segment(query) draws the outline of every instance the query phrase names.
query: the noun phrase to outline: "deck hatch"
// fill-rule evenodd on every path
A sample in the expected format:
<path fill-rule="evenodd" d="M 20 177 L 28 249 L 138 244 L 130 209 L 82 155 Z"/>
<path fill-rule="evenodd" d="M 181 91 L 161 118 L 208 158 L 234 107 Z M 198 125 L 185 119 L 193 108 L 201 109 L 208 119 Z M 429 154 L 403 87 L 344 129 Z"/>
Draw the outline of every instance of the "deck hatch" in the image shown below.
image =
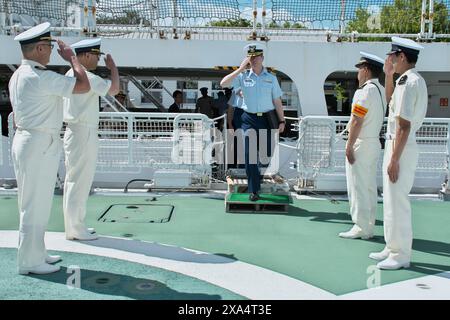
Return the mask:
<path fill-rule="evenodd" d="M 115 204 L 108 207 L 98 220 L 99 222 L 136 223 L 165 223 L 170 221 L 174 207 L 175 206 L 169 205 L 141 204 Z"/>

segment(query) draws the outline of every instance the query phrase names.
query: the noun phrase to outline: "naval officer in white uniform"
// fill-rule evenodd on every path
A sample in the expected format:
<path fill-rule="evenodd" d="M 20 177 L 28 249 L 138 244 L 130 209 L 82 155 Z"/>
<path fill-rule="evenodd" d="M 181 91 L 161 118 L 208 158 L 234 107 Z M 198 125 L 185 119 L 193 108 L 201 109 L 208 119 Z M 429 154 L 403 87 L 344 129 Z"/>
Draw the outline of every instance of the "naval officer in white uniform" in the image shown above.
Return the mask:
<path fill-rule="evenodd" d="M 85 225 L 86 206 L 96 167 L 98 147 L 99 98 L 107 94 L 116 95 L 119 91 L 119 73 L 114 61 L 110 54 L 106 54 L 105 65 L 111 71 L 110 80 L 106 80 L 93 73 L 97 66 L 102 53 L 100 49 L 101 43 L 101 38 L 81 40 L 71 46 L 81 64 L 85 68 L 91 89 L 88 93 L 76 94 L 64 99 L 64 120 L 67 124 L 64 141 L 66 172 L 64 187 L 63 205 L 64 213 L 66 238 L 70 240 L 94 240 L 98 238 L 96 234 L 92 234 Z M 66 72 L 66 76 L 73 76 L 73 68 Z"/>
<path fill-rule="evenodd" d="M 90 88 L 86 73 L 79 63 L 69 46 L 65 45 L 62 41 L 58 41 L 59 48 L 58 52 L 63 59 L 71 63 L 74 73 L 74 77 L 64 76 L 46 69 L 53 47 L 50 31 L 50 23 L 45 22 L 17 35 L 14 39 L 20 42 L 23 58 L 21 65 L 13 74 L 9 83 L 10 96 L 17 130 L 15 134 L 12 146 L 12 157 L 18 188 L 18 205 L 20 217 L 18 256 L 18 270 L 20 274 L 44 274 L 59 271 L 59 266 L 49 264 L 60 260 L 60 256 L 49 256 L 46 251 L 44 237 L 50 215 L 57 172 L 62 144 L 59 136 L 63 121 L 62 97 L 67 97 L 74 93 L 86 93 Z"/>
<path fill-rule="evenodd" d="M 378 78 L 382 72 L 384 60 L 372 54 L 361 52 L 361 60 L 357 63 L 359 87 L 353 98 L 351 116 L 348 126 L 349 134 L 346 146 L 346 173 L 350 212 L 354 225 L 348 232 L 340 232 L 339 236 L 345 238 L 358 238 L 367 239 L 373 237 L 377 206 L 377 163 L 381 149 L 379 137 L 383 122 L 386 109 L 384 87 L 379 83 Z"/>
<path fill-rule="evenodd" d="M 368 257 L 380 261 L 376 266 L 381 269 L 391 269 L 408 268 L 410 264 L 412 247 L 412 232 L 411 209 L 408 195 L 413 185 L 415 172 L 418 159 L 418 149 L 416 141 L 416 132 L 421 126 L 427 111 L 428 99 L 427 87 L 423 78 L 415 68 L 420 50 L 424 48 L 412 40 L 392 36 L 392 49 L 389 53 L 385 63 L 386 89 L 386 97 L 389 102 L 389 112 L 383 168 L 384 233 L 386 245 L 383 251 L 376 253 L 371 253 Z M 394 88 L 393 74 L 400 74 Z"/>

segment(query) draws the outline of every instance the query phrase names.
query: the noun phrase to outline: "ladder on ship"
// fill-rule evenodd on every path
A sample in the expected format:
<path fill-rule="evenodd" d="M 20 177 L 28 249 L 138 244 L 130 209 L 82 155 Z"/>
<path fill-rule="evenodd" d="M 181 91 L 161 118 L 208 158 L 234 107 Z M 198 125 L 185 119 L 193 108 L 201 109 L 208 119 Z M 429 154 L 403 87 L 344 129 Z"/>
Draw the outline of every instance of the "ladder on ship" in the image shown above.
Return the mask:
<path fill-rule="evenodd" d="M 154 77 L 154 81 L 152 81 L 148 87 L 146 87 L 138 80 L 133 76 L 131 75 L 127 75 L 127 78 L 139 89 L 146 99 L 150 100 L 158 109 L 161 112 L 167 112 L 167 111 L 163 104 L 156 98 L 151 94 L 149 90 L 153 88 L 156 84 L 158 84 L 163 87 L 163 89 L 171 95 L 172 95 L 162 84 L 162 83 L 158 78 Z"/>

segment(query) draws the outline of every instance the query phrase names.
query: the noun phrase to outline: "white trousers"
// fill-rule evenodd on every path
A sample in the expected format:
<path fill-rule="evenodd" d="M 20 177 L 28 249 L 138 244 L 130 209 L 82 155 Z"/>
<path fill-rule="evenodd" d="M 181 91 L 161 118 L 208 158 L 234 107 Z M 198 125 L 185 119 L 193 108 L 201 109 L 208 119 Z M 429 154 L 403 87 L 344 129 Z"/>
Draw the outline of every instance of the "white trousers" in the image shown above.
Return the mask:
<path fill-rule="evenodd" d="M 12 146 L 12 157 L 18 188 L 18 205 L 20 216 L 18 255 L 18 264 L 19 268 L 32 268 L 44 263 L 47 254 L 44 241 L 44 237 L 50 215 L 57 173 L 62 145 L 61 139 L 58 134 L 52 134 L 34 130 L 26 130 L 18 129 L 15 134 Z"/>
<path fill-rule="evenodd" d="M 63 205 L 66 235 L 77 235 L 86 231 L 85 221 L 87 200 L 88 200 L 90 189 L 94 178 L 97 160 L 98 144 L 98 129 L 80 125 L 68 124 L 64 137 L 64 145 L 66 173 L 64 187 Z"/>
<path fill-rule="evenodd" d="M 377 162 L 380 154 L 381 146 L 378 138 L 371 138 L 367 139 L 357 139 L 354 148 L 354 153 L 356 161 L 351 165 L 346 158 L 346 172 L 347 188 L 351 215 L 353 223 L 359 227 L 364 234 L 373 234 L 376 216 L 377 206 Z"/>
<path fill-rule="evenodd" d="M 396 183 L 391 182 L 387 173 L 387 169 L 392 156 L 393 146 L 393 140 L 386 141 L 383 165 L 383 191 L 384 213 L 384 234 L 386 245 L 385 249 L 389 251 L 391 257 L 400 262 L 410 261 L 411 257 L 413 235 L 412 234 L 411 208 L 408 196 L 414 182 L 414 177 L 418 159 L 418 148 L 416 143 L 411 143 L 406 145 L 400 158 L 399 165 L 400 166 L 399 177 Z"/>

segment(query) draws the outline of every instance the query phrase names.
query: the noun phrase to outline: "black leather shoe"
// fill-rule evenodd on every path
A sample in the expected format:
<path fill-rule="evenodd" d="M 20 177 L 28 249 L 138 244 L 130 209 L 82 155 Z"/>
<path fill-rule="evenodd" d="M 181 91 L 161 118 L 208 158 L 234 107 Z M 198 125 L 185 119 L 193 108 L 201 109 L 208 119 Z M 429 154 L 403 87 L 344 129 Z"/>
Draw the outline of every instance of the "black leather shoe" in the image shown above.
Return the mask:
<path fill-rule="evenodd" d="M 259 195 L 256 193 L 251 193 L 249 197 L 250 202 L 251 201 L 255 201 L 259 200 Z"/>

